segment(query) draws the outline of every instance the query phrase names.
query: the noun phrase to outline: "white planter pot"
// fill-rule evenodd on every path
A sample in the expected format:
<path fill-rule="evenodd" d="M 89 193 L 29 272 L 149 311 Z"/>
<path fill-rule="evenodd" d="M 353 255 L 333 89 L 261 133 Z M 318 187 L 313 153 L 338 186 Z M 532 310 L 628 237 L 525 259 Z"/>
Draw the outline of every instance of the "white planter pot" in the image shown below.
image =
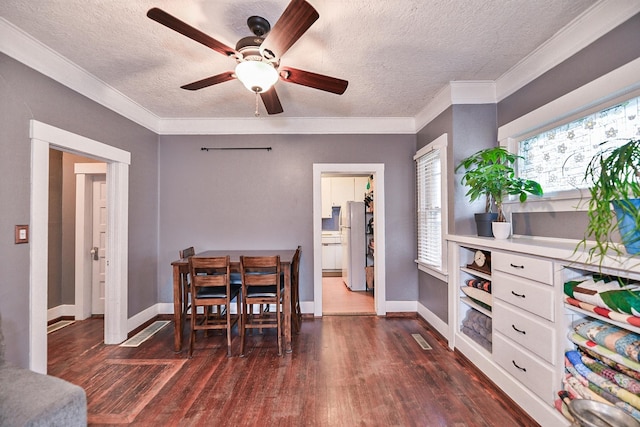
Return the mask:
<path fill-rule="evenodd" d="M 511 231 L 511 223 L 507 222 L 492 222 L 492 229 L 495 239 L 506 239 L 510 237 Z"/>

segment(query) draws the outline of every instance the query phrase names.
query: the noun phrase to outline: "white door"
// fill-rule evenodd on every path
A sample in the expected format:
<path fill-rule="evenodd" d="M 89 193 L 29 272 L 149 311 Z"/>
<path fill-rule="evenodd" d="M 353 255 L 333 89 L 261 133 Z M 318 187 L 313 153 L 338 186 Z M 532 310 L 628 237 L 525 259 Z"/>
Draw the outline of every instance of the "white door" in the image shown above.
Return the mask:
<path fill-rule="evenodd" d="M 91 290 L 92 310 L 92 314 L 104 314 L 105 310 L 105 287 L 106 247 L 107 215 L 107 201 L 106 180 L 103 178 L 95 177 L 93 183 L 93 207 L 92 211 L 93 223 L 93 243 L 91 252 L 92 260 L 92 286 Z"/>

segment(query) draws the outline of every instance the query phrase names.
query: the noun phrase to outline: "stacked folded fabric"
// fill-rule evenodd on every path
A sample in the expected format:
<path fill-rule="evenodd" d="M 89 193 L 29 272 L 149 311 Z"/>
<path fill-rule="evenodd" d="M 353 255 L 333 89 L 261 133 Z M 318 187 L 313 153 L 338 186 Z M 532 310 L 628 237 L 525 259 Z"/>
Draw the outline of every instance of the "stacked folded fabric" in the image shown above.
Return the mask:
<path fill-rule="evenodd" d="M 578 346 L 576 351 L 569 351 L 565 353 L 565 371 L 566 375 L 563 381 L 564 390 L 568 392 L 571 399 L 575 398 L 595 400 L 618 407 L 640 421 L 640 336 L 628 331 L 604 322 L 589 319 L 574 326 L 574 332 L 569 334 L 569 338 Z M 564 404 L 558 400 L 555 407 L 566 416 L 568 412 Z"/>
<path fill-rule="evenodd" d="M 492 347 L 492 336 L 491 332 L 492 328 L 492 319 L 489 317 L 475 310 L 472 309 L 468 310 L 464 320 L 462 322 L 462 327 L 461 329 L 464 334 L 468 336 L 488 351 L 491 351 Z"/>
<path fill-rule="evenodd" d="M 569 281 L 564 284 L 564 291 L 567 303 L 610 319 L 631 324 L 635 326 L 640 326 L 640 283 L 633 283 L 622 279 L 604 276 L 589 276 Z"/>
<path fill-rule="evenodd" d="M 462 286 L 461 289 L 464 294 L 482 307 L 490 311 L 492 307 L 491 282 L 484 279 L 478 279 L 474 278 L 466 281 L 466 286 Z"/>

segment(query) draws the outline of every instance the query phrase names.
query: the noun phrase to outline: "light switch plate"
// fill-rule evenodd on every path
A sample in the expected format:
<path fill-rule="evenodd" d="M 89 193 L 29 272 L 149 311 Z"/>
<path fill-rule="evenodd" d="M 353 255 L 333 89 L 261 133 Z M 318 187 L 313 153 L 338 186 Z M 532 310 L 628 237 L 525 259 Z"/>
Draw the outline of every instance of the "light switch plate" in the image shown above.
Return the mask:
<path fill-rule="evenodd" d="M 29 226 L 27 225 L 16 225 L 15 228 L 15 244 L 28 243 L 29 234 L 28 232 Z"/>

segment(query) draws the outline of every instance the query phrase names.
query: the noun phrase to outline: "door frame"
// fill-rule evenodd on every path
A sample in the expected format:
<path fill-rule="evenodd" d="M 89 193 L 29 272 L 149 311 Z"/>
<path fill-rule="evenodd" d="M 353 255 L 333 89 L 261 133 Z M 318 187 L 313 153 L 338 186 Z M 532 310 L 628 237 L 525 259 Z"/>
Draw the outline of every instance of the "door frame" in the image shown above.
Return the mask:
<path fill-rule="evenodd" d="M 92 245 L 92 222 L 93 214 L 91 205 L 93 189 L 92 185 L 94 177 L 107 174 L 107 163 L 74 163 L 76 198 L 75 223 L 75 320 L 83 320 L 91 316 L 92 312 L 91 307 L 92 259 L 87 255 Z"/>
<path fill-rule="evenodd" d="M 322 209 L 321 180 L 322 174 L 336 174 L 373 175 L 375 188 L 374 219 L 374 229 L 376 257 L 374 275 L 375 290 L 374 294 L 376 314 L 380 316 L 386 315 L 386 284 L 385 279 L 386 273 L 385 260 L 385 203 L 384 180 L 384 164 L 379 163 L 373 164 L 333 164 L 313 164 L 313 230 L 314 266 L 313 270 L 314 286 L 314 317 L 322 317 Z"/>
<path fill-rule="evenodd" d="M 128 197 L 130 153 L 94 140 L 77 135 L 33 119 L 30 122 L 31 163 L 30 217 L 31 237 L 30 247 L 29 314 L 29 368 L 36 372 L 47 373 L 47 286 L 48 240 L 49 152 L 50 148 L 100 160 L 107 163 L 107 183 L 108 217 L 106 293 L 104 344 L 117 344 L 127 339 L 128 241 Z"/>

